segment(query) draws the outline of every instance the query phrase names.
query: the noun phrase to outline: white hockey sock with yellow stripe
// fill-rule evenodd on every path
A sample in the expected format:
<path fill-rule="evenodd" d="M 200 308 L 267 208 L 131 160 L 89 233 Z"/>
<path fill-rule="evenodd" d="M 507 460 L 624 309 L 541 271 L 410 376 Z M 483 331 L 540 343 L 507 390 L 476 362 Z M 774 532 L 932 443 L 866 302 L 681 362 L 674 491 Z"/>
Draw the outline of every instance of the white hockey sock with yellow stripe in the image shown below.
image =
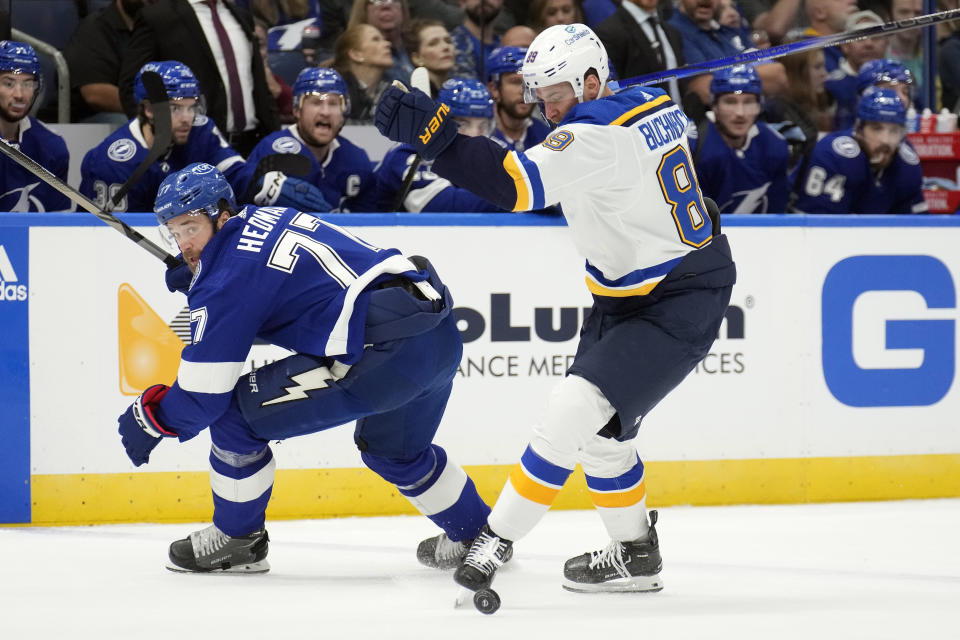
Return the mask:
<path fill-rule="evenodd" d="M 590 496 L 612 539 L 620 541 L 629 541 L 644 537 L 648 529 L 645 501 L 646 493 L 643 463 L 634 452 L 635 463 L 624 473 L 611 477 L 602 477 L 586 473 L 586 481 Z"/>
<path fill-rule="evenodd" d="M 528 446 L 503 489 L 488 520 L 489 527 L 499 536 L 511 540 L 517 540 L 529 533 L 549 509 L 572 470 L 551 463 L 533 451 L 532 447 Z"/>

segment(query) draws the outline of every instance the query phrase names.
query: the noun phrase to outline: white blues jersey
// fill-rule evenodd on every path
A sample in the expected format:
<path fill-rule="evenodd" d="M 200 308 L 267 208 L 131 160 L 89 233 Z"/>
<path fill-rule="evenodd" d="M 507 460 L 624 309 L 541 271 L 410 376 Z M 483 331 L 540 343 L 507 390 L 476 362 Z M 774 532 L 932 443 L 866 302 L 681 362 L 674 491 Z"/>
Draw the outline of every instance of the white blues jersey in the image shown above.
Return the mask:
<path fill-rule="evenodd" d="M 11 159 L 0 155 L 0 211 L 21 212 L 71 211 L 73 207 L 71 200 Z M 19 122 L 19 139 L 10 143 L 63 182 L 68 181 L 69 153 L 64 139 L 49 129 L 43 123 L 28 115 Z"/>
<path fill-rule="evenodd" d="M 789 193 L 788 168 L 790 153 L 786 140 L 764 122 L 757 122 L 747 133 L 744 145 L 736 149 L 730 147 L 724 140 L 713 121 L 708 121 L 701 140 L 691 134 L 691 146 L 702 193 L 716 202 L 721 213 L 785 213 Z"/>
<path fill-rule="evenodd" d="M 123 199 L 111 210 L 138 212 L 152 212 L 158 188 L 167 175 L 180 170 L 192 163 L 205 162 L 214 166 L 222 172 L 239 196 L 241 172 L 244 166 L 243 158 L 231 147 L 208 117 L 201 115 L 196 117 L 187 142 L 183 145 L 172 145 L 167 153 L 151 165 Z M 81 183 L 79 191 L 101 207 L 106 206 L 151 150 L 143 136 L 139 122 L 136 118 L 115 131 L 85 155 L 81 165 Z"/>
<path fill-rule="evenodd" d="M 248 207 L 221 227 L 204 249 L 188 294 L 193 342 L 183 349 L 176 382 L 161 402 L 158 418 L 176 430 L 182 441 L 191 438 L 225 412 L 253 341 L 257 338 L 299 353 L 333 357 L 345 364 L 354 364 L 363 353 L 369 288 L 400 273 L 414 281 L 424 279 L 411 262 L 394 249 L 382 249 L 358 239 L 346 231 L 306 213 L 279 207 Z"/>
<path fill-rule="evenodd" d="M 307 147 L 299 133 L 297 125 L 293 124 L 284 129 L 271 133 L 258 143 L 248 158 L 244 182 L 250 182 L 257 165 L 261 159 L 272 154 L 281 153 L 301 154 L 312 162 L 309 174 L 300 177 L 318 188 L 326 201 L 337 211 L 375 212 L 373 196 L 373 166 L 366 152 L 345 138 L 338 136 L 331 141 L 326 158 L 319 163 L 311 150 Z"/>
<path fill-rule="evenodd" d="M 867 157 L 853 136 L 853 129 L 828 134 L 817 143 L 808 162 L 805 176 L 799 183 L 797 197 L 794 208 L 797 212 L 836 214 L 900 214 L 923 213 L 929 211 L 922 191 L 922 170 L 918 155 L 906 139 L 901 143 L 890 165 L 878 173 L 872 171 Z"/>
<path fill-rule="evenodd" d="M 573 106 L 559 126 L 543 143 L 523 152 L 508 152 L 502 163 L 518 189 L 514 211 L 533 210 L 560 203 L 579 252 L 587 259 L 587 286 L 594 295 L 616 297 L 647 295 L 686 254 L 711 242 L 712 228 L 693 169 L 686 131 L 688 118 L 666 93 L 658 89 L 636 87 L 614 95 Z"/>

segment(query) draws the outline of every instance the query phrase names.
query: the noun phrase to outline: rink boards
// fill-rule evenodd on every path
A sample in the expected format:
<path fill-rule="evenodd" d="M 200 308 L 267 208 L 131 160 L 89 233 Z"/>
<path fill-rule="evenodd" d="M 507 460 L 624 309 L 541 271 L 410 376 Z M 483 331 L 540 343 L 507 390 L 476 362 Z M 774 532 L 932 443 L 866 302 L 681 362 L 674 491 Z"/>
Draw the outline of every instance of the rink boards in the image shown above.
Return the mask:
<path fill-rule="evenodd" d="M 646 467 L 649 505 L 780 503 L 960 496 L 960 392 L 956 386 L 960 217 L 899 217 L 733 216 L 724 220 L 739 271 L 725 324 L 708 358 L 645 420 L 637 442 Z M 208 436 L 204 433 L 188 443 L 162 442 L 146 467 L 132 467 L 116 433 L 116 418 L 147 384 L 172 381 L 189 324 L 185 298 L 165 290 L 162 263 L 88 214 L 0 214 L 0 429 L 0 523 L 64 523 L 204 520 L 212 510 L 207 474 Z M 370 242 L 428 256 L 451 288 L 465 346 L 461 368 L 437 441 L 470 472 L 486 498 L 493 500 L 526 445 L 530 428 L 575 352 L 577 331 L 589 302 L 582 264 L 561 221 L 527 215 L 380 215 L 330 216 Z M 413 513 L 412 507 L 389 485 L 361 467 L 350 425 L 273 445 L 278 467 L 270 518 Z M 556 507 L 588 507 L 589 500 L 579 472 L 562 492 Z M 257 344 L 248 356 L 249 367 L 283 356 L 278 348 Z M 151 216 L 134 214 L 124 219 L 159 243 Z"/>

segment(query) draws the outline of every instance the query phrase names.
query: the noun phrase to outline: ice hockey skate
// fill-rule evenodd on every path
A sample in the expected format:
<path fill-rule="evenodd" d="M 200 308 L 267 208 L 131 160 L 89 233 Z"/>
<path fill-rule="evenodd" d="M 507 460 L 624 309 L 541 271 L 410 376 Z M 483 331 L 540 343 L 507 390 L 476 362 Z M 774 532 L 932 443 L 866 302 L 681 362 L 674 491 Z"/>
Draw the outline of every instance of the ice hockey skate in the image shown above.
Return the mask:
<path fill-rule="evenodd" d="M 457 568 L 466 557 L 474 539 L 468 539 L 460 541 L 451 541 L 445 533 L 424 540 L 419 543 L 417 550 L 418 561 L 425 566 L 437 569 L 446 570 Z M 509 561 L 513 554 L 512 545 L 506 553 L 503 562 Z"/>
<path fill-rule="evenodd" d="M 655 592 L 663 589 L 663 583 L 659 575 L 662 565 L 657 534 L 655 528 L 658 516 L 656 511 L 651 511 L 648 537 L 637 540 L 624 542 L 613 541 L 605 548 L 599 551 L 589 552 L 570 559 L 565 563 L 563 587 L 568 590 L 578 592 Z"/>
<path fill-rule="evenodd" d="M 495 535 L 488 526 L 484 525 L 479 534 L 470 547 L 465 557 L 454 574 L 455 581 L 461 586 L 473 591 L 489 587 L 495 573 L 512 555 L 512 541 L 501 538 Z"/>
<path fill-rule="evenodd" d="M 221 573 L 266 573 L 270 567 L 267 558 L 269 536 L 264 528 L 245 536 L 233 537 L 227 535 L 212 525 L 199 531 L 192 532 L 188 537 L 174 542 L 170 545 L 168 569 L 175 572 L 194 573 L 216 572 Z"/>

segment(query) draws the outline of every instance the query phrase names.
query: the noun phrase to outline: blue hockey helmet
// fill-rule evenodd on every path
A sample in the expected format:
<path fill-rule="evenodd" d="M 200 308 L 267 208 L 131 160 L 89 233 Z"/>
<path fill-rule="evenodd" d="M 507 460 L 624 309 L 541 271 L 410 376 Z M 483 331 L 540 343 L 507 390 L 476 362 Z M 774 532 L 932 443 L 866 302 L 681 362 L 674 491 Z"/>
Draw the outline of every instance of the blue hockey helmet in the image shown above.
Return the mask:
<path fill-rule="evenodd" d="M 38 56 L 32 46 L 26 43 L 10 40 L 1 40 L 0 45 L 0 72 L 10 72 L 20 74 L 30 74 L 35 76 L 39 79 L 41 70 Z"/>
<path fill-rule="evenodd" d="M 493 101 L 489 92 L 481 81 L 473 79 L 452 78 L 444 82 L 438 94 L 438 100 L 450 107 L 451 113 L 454 117 L 468 117 L 493 118 Z"/>
<path fill-rule="evenodd" d="M 710 90 L 714 99 L 721 94 L 734 93 L 748 93 L 760 96 L 762 92 L 762 84 L 754 67 L 749 65 L 736 65 L 721 69 L 715 72 L 710 83 Z"/>
<path fill-rule="evenodd" d="M 875 88 L 865 92 L 857 104 L 856 115 L 859 122 L 885 122 L 905 126 L 906 122 L 906 107 L 895 90 L 887 88 Z"/>
<path fill-rule="evenodd" d="M 869 87 L 882 83 L 892 83 L 905 84 L 912 87 L 914 80 L 913 76 L 909 69 L 899 61 L 891 59 L 875 59 L 862 64 L 857 76 L 857 91 L 860 95 Z"/>
<path fill-rule="evenodd" d="M 136 103 L 149 99 L 141 77 L 143 73 L 149 71 L 157 73 L 162 79 L 168 98 L 173 99 L 193 98 L 200 99 L 199 85 L 193 71 L 186 65 L 177 61 L 161 61 L 159 62 L 150 62 L 144 65 L 137 74 L 134 83 L 134 96 Z"/>
<path fill-rule="evenodd" d="M 309 94 L 334 94 L 342 96 L 343 111 L 349 111 L 349 92 L 346 83 L 338 72 L 332 68 L 316 67 L 307 67 L 300 71 L 293 85 L 293 105 L 299 107 L 302 97 Z"/>
<path fill-rule="evenodd" d="M 499 82 L 501 73 L 521 73 L 523 64 L 527 51 L 526 47 L 507 46 L 495 48 L 487 58 L 486 67 L 487 77 L 488 81 Z"/>
<path fill-rule="evenodd" d="M 231 208 L 236 209 L 236 203 L 232 187 L 219 170 L 207 163 L 194 163 L 166 177 L 161 184 L 155 202 L 154 211 L 160 225 L 164 225 L 170 220 L 182 214 L 202 210 L 212 217 L 219 215 L 219 202 L 225 199 Z"/>

